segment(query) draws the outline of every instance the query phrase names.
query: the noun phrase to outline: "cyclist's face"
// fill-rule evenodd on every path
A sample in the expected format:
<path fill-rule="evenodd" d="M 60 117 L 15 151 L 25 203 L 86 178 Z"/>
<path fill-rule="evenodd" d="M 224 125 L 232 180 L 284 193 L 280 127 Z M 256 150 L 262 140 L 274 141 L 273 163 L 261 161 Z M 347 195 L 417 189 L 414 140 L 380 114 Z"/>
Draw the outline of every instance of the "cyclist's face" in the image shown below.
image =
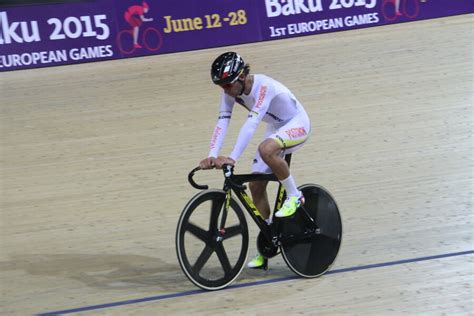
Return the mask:
<path fill-rule="evenodd" d="M 239 80 L 235 81 L 236 82 L 220 85 L 220 86 L 224 91 L 224 92 L 230 96 L 235 97 L 237 97 L 241 92 L 243 83 Z"/>

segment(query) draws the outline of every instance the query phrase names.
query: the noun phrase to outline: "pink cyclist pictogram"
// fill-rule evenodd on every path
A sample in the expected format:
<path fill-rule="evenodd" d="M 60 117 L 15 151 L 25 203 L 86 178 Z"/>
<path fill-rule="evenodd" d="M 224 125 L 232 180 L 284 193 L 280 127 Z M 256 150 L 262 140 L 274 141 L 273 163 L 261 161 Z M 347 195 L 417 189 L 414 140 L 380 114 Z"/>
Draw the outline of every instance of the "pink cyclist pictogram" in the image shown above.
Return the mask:
<path fill-rule="evenodd" d="M 151 6 L 146 2 L 142 2 L 142 5 L 133 5 L 127 8 L 124 14 L 124 18 L 131 28 L 120 31 L 117 35 L 117 43 L 121 52 L 125 54 L 130 54 L 134 52 L 138 49 L 145 49 L 154 52 L 159 50 L 162 45 L 162 36 L 160 31 L 154 27 L 147 27 L 142 33 L 141 30 L 142 24 L 146 22 L 150 22 L 154 20 L 153 18 L 144 16 L 149 12 Z"/>
<path fill-rule="evenodd" d="M 386 21 L 394 21 L 398 18 L 402 17 L 406 17 L 410 19 L 414 19 L 418 16 L 420 9 L 419 0 L 383 0 L 382 5 L 382 13 Z"/>

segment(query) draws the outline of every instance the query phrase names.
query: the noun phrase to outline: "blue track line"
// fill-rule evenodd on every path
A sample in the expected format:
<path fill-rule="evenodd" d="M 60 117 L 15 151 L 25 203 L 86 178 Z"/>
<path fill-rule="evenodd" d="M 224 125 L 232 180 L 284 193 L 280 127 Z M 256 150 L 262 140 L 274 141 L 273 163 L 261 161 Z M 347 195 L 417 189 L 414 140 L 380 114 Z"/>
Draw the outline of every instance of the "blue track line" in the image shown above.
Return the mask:
<path fill-rule="evenodd" d="M 188 291 L 136 299 L 89 306 L 65 310 L 36 314 L 39 316 L 46 316 L 61 315 L 88 311 L 102 309 L 119 306 L 135 304 L 146 302 L 163 300 L 168 299 L 200 294 L 211 293 L 208 291 L 197 289 L 199 290 L 192 290 Z M 416 262 L 432 260 L 465 255 L 474 254 L 474 250 L 422 257 L 374 264 L 331 270 L 326 273 L 326 275 L 371 269 L 392 266 Z M 287 281 L 301 278 L 297 276 L 292 276 L 290 277 L 284 277 L 246 283 L 233 285 L 226 288 L 226 290 L 275 283 Z"/>

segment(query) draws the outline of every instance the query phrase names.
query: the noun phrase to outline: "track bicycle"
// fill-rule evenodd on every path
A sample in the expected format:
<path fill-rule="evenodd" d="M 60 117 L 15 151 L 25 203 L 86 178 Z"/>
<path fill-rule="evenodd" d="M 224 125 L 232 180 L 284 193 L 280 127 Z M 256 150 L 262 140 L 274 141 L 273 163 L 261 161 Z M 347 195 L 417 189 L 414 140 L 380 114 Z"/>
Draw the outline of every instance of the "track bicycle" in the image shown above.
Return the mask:
<path fill-rule="evenodd" d="M 420 10 L 419 0 L 400 0 L 401 14 L 406 17 L 411 19 L 415 19 L 418 15 Z M 382 13 L 386 21 L 393 21 L 397 19 L 397 15 L 395 10 L 396 4 L 395 5 L 396 0 L 384 0 L 382 3 Z"/>
<path fill-rule="evenodd" d="M 176 249 L 179 263 L 187 278 L 198 287 L 207 290 L 218 290 L 224 288 L 234 282 L 241 272 L 247 259 L 249 244 L 249 233 L 246 218 L 241 206 L 243 206 L 260 230 L 257 239 L 257 250 L 266 258 L 263 269 L 267 269 L 267 260 L 281 253 L 288 267 L 299 276 L 307 278 L 317 277 L 325 273 L 335 261 L 342 241 L 342 222 L 337 204 L 329 192 L 321 186 L 314 184 L 305 184 L 299 187 L 305 198 L 305 202 L 291 218 L 277 218 L 274 214 L 282 205 L 286 196 L 283 186 L 279 183 L 272 220 L 272 224 L 268 225 L 246 192 L 245 183 L 255 181 L 279 181 L 274 174 L 234 174 L 232 165 L 223 165 L 224 182 L 223 189 L 209 189 L 207 185 L 197 184 L 193 179 L 196 172 L 201 170 L 198 166 L 188 174 L 188 180 L 192 186 L 203 191 L 196 194 L 185 206 L 178 221 L 176 236 Z M 285 158 L 289 165 L 292 154 L 288 154 Z M 237 202 L 235 195 L 241 204 Z"/>
<path fill-rule="evenodd" d="M 163 43 L 163 39 L 160 31 L 156 28 L 152 27 L 147 27 L 144 31 L 140 33 L 140 40 L 146 50 L 153 52 L 157 51 L 161 48 Z M 120 31 L 117 35 L 117 45 L 122 54 L 132 54 L 136 49 L 133 44 L 133 29 L 125 29 Z"/>

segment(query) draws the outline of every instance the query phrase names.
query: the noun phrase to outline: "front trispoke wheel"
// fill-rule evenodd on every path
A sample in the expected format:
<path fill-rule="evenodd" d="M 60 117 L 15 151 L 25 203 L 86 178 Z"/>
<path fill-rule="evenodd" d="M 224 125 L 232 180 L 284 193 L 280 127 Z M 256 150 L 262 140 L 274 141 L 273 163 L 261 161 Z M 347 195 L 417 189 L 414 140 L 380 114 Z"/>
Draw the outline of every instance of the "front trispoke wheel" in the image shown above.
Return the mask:
<path fill-rule="evenodd" d="M 245 215 L 236 200 L 232 198 L 227 211 L 224 229 L 220 230 L 226 197 L 226 192 L 219 190 L 208 190 L 198 194 L 187 204 L 182 213 L 178 224 L 176 236 L 176 248 L 180 265 L 186 276 L 196 285 L 207 290 L 215 290 L 223 288 L 233 282 L 242 270 L 248 253 L 248 230 Z"/>

